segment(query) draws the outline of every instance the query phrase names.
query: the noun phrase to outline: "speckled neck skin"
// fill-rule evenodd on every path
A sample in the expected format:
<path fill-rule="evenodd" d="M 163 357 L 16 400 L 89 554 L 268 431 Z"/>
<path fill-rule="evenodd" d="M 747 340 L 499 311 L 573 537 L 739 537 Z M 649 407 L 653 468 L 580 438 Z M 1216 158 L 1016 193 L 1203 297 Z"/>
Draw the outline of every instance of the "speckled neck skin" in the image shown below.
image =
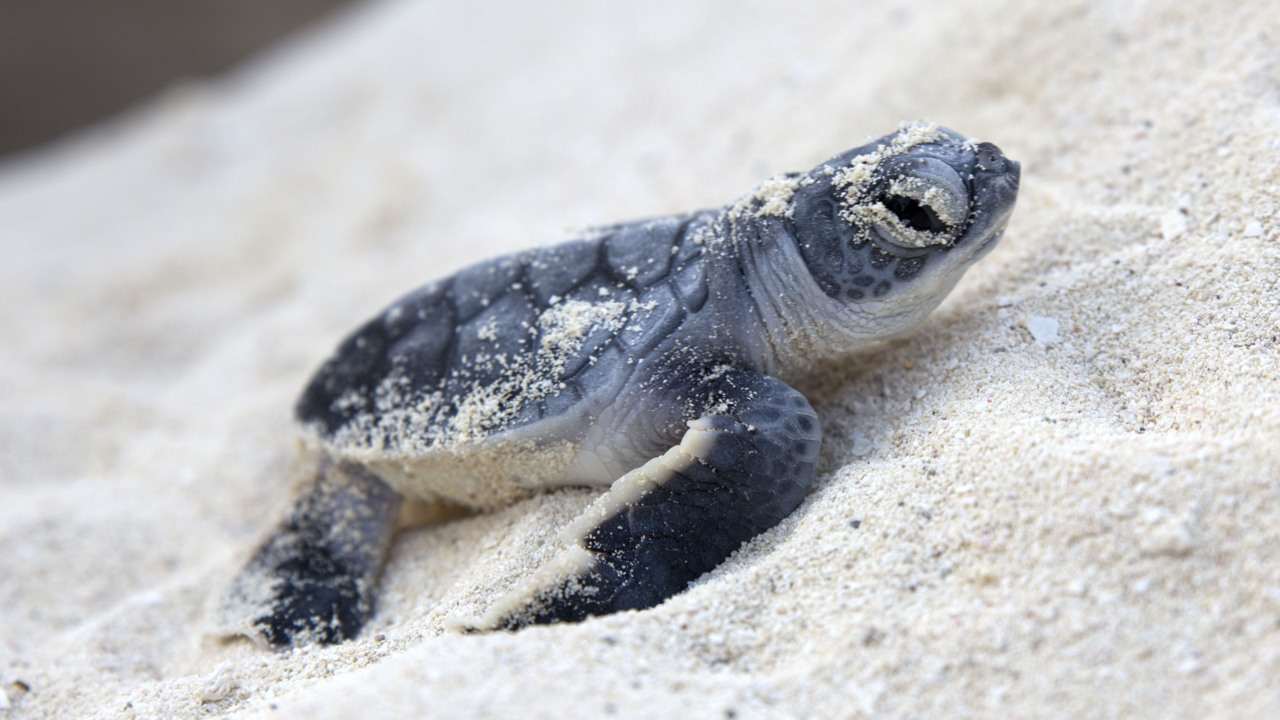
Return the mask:
<path fill-rule="evenodd" d="M 825 294 L 807 270 L 794 238 L 778 222 L 764 222 L 759 233 L 734 233 L 740 240 L 738 249 L 746 283 L 755 309 L 761 319 L 763 371 L 789 382 L 820 361 L 846 354 L 867 343 L 897 334 L 915 325 L 937 306 L 959 279 L 960 273 L 953 274 L 931 292 L 899 298 L 895 303 L 878 302 L 872 311 L 861 310 Z"/>

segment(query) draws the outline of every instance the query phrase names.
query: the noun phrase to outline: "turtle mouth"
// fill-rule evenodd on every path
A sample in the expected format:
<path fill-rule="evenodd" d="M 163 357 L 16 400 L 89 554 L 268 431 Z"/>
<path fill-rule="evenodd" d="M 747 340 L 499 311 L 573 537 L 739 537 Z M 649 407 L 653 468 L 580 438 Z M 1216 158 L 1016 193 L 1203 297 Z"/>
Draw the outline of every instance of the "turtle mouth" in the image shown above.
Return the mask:
<path fill-rule="evenodd" d="M 971 254 L 972 261 L 976 261 L 984 257 L 994 249 L 1003 235 L 1008 221 L 1001 223 L 999 227 L 997 228 L 975 246 Z"/>
<path fill-rule="evenodd" d="M 1004 159 L 1004 172 L 989 185 L 982 204 L 990 208 L 999 208 L 987 222 L 974 225 L 956 244 L 961 245 L 970 235 L 979 234 L 971 252 L 973 260 L 977 260 L 991 251 L 1002 237 L 1012 215 L 1020 182 L 1020 165 L 1015 161 Z"/>

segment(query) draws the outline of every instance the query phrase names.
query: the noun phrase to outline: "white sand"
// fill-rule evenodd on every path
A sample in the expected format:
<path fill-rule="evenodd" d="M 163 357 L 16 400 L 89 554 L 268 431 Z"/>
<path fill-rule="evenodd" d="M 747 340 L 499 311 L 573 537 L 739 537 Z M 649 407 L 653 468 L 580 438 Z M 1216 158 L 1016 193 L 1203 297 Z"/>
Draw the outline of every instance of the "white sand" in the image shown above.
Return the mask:
<path fill-rule="evenodd" d="M 1006 3 L 988 0 L 883 3 L 587 3 L 380 3 L 222 82 L 178 90 L 132 117 L 0 168 L 0 699 L 10 717 L 826 717 L 1280 717 L 1280 3 L 1251 2 Z M 561 237 L 565 228 L 725 203 L 776 171 L 802 168 L 912 118 L 929 118 L 996 143 L 1024 165 L 1022 197 L 1006 238 L 919 331 L 818 371 L 807 384 L 828 434 L 815 491 L 796 514 L 682 595 L 654 610 L 506 635 L 442 635 L 445 619 L 479 613 L 542 556 L 541 542 L 592 498 L 581 490 L 546 496 L 498 513 L 411 532 L 400 541 L 384 576 L 381 608 L 364 636 L 343 646 L 281 655 L 208 637 L 208 604 L 285 506 L 294 475 L 290 403 L 304 380 L 348 329 L 406 290 L 477 259 Z"/>

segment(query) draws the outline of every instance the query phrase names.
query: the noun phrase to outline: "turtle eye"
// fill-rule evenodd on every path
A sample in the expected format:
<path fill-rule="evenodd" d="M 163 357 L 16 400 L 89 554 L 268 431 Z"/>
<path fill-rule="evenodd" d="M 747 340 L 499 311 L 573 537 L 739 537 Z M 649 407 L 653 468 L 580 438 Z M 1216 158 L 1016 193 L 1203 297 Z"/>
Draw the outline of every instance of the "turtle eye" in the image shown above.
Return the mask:
<path fill-rule="evenodd" d="M 894 214 L 903 225 L 913 230 L 932 233 L 946 233 L 949 229 L 947 225 L 933 208 L 914 198 L 895 194 L 890 194 L 882 201 L 885 208 Z"/>

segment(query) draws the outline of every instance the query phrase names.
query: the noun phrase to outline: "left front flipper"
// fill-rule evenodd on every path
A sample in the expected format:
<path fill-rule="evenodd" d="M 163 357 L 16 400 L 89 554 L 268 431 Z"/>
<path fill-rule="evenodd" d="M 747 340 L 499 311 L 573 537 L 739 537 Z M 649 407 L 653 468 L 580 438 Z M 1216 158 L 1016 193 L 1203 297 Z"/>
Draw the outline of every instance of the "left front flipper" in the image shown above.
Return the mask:
<path fill-rule="evenodd" d="M 656 606 L 717 565 L 748 540 L 778 523 L 802 502 L 812 478 L 820 441 L 818 418 L 804 396 L 778 379 L 752 372 L 730 369 L 702 382 L 692 395 L 703 414 L 690 423 L 679 445 L 620 478 L 567 529 L 564 540 L 568 548 L 517 589 L 494 605 L 471 629 L 518 628 L 530 624 L 581 620 L 585 617 Z"/>

